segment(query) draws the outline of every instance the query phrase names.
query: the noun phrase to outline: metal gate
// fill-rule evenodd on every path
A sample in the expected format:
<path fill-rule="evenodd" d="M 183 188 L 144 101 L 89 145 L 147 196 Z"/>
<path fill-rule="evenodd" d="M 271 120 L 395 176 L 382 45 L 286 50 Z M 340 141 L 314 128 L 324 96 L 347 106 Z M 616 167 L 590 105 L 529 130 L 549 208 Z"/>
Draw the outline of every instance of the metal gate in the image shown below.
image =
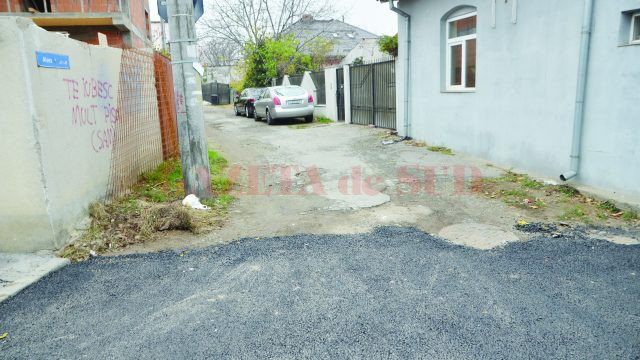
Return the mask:
<path fill-rule="evenodd" d="M 299 74 L 301 75 L 293 75 L 289 76 L 289 81 L 290 85 L 293 85 L 300 86 L 302 82 L 304 74 Z"/>
<path fill-rule="evenodd" d="M 215 105 L 221 105 L 230 104 L 230 89 L 229 84 L 226 84 L 214 82 L 215 83 L 207 83 L 201 85 L 203 96 L 203 100 L 207 101 Z"/>
<path fill-rule="evenodd" d="M 364 65 L 352 66 L 350 70 L 351 92 L 351 123 L 366 125 L 372 124 L 382 128 L 396 129 L 396 100 L 395 77 L 395 61 L 388 61 L 384 62 Z"/>
<path fill-rule="evenodd" d="M 337 77 L 337 88 L 336 92 L 337 102 L 338 117 L 338 121 L 345 121 L 345 107 L 344 84 L 344 69 L 339 67 L 336 71 Z"/>

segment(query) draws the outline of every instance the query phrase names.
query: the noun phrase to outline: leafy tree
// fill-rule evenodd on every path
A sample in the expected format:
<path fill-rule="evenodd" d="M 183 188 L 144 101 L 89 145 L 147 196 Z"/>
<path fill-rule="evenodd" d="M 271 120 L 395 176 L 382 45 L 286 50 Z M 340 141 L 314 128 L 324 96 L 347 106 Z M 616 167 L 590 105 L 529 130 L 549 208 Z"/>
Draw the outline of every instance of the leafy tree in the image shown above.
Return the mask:
<path fill-rule="evenodd" d="M 395 57 L 399 56 L 398 55 L 398 36 L 397 34 L 393 36 L 382 36 L 379 40 L 379 47 L 382 52 L 389 54 Z"/>
<path fill-rule="evenodd" d="M 257 87 L 270 86 L 272 78 L 297 74 L 307 71 L 313 71 L 321 68 L 328 52 L 332 49 L 333 43 L 320 39 L 315 40 L 313 47 L 312 55 L 298 51 L 299 41 L 291 34 L 275 39 L 269 38 L 259 40 L 255 43 L 247 42 L 244 48 L 244 61 L 241 69 L 244 74 L 242 81 L 233 83 L 232 87 L 237 91 L 249 87 Z"/>

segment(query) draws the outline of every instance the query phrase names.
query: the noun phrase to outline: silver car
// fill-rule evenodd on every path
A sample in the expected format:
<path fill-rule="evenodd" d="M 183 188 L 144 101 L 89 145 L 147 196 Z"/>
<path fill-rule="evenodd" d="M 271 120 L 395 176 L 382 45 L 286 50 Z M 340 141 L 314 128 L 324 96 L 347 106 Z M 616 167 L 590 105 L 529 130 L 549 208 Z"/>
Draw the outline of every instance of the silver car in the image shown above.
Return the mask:
<path fill-rule="evenodd" d="M 265 117 L 268 124 L 272 125 L 276 119 L 297 118 L 304 118 L 305 122 L 313 122 L 314 102 L 313 96 L 300 86 L 277 86 L 265 88 L 255 102 L 254 119 L 258 121 Z"/>

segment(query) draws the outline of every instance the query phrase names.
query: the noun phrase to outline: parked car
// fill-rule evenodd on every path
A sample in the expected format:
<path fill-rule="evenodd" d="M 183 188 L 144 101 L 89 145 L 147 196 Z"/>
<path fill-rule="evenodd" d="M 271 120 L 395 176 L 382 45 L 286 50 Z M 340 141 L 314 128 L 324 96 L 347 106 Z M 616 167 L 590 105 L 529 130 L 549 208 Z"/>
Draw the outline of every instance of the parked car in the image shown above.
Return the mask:
<path fill-rule="evenodd" d="M 234 100 L 234 107 L 235 115 L 238 116 L 243 115 L 249 118 L 253 117 L 254 111 L 254 104 L 257 98 L 262 92 L 265 88 L 246 88 L 241 94 L 236 96 Z"/>
<path fill-rule="evenodd" d="M 254 119 L 258 121 L 264 118 L 270 126 L 278 119 L 297 118 L 304 118 L 305 122 L 313 122 L 314 102 L 313 96 L 300 86 L 277 86 L 275 87 L 269 87 L 264 89 L 255 103 Z"/>

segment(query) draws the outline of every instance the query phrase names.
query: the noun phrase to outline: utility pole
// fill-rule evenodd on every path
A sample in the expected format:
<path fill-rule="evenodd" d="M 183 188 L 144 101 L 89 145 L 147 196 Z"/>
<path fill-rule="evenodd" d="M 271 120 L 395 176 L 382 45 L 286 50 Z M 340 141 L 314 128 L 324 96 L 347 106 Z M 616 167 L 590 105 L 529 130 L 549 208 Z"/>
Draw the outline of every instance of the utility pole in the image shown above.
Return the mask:
<path fill-rule="evenodd" d="M 192 0 L 167 0 L 167 12 L 169 25 L 171 54 L 179 140 L 185 193 L 194 194 L 200 198 L 212 198 L 211 180 L 208 155 L 208 147 L 205 138 L 202 105 L 198 95 L 202 94 L 197 82 L 193 64 L 196 60 L 197 54 L 195 26 Z"/>
<path fill-rule="evenodd" d="M 166 40 L 165 27 L 165 23 L 163 19 L 161 17 L 160 21 L 161 27 L 161 39 L 162 43 L 161 48 L 163 52 L 166 50 Z"/>

